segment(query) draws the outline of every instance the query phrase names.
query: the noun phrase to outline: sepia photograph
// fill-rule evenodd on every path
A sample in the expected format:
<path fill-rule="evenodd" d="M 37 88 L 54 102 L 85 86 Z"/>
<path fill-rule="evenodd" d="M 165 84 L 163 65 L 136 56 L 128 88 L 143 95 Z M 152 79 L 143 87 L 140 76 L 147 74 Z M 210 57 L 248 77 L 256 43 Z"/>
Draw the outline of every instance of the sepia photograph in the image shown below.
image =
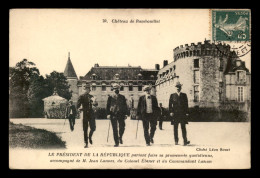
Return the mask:
<path fill-rule="evenodd" d="M 226 169 L 251 169 L 251 9 L 35 9 L 24 9 L 10 9 L 9 14 L 9 169 L 15 170 L 26 169 Z"/>

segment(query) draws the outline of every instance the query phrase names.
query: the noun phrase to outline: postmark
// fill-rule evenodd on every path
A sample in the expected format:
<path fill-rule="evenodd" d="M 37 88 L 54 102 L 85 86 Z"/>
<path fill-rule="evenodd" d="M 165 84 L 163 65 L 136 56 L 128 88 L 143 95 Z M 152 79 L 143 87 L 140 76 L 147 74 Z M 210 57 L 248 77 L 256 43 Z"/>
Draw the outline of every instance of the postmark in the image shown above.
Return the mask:
<path fill-rule="evenodd" d="M 211 19 L 212 17 L 212 40 L 215 41 L 239 41 L 237 42 L 244 41 L 249 41 L 250 39 L 250 28 L 251 30 L 250 21 L 250 10 L 212 10 Z"/>

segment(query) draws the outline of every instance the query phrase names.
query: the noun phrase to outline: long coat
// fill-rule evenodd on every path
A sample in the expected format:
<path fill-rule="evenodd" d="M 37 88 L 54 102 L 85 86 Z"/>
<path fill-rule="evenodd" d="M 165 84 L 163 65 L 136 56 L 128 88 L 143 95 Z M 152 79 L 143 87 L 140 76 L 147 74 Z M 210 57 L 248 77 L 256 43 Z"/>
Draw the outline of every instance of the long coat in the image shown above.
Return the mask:
<path fill-rule="evenodd" d="M 87 94 L 83 94 L 79 96 L 77 104 L 77 108 L 80 108 L 81 104 L 82 106 L 83 116 L 83 120 L 91 120 L 94 116 L 94 112 L 92 108 L 93 100 L 92 101 L 93 95 Z"/>
<path fill-rule="evenodd" d="M 68 106 L 66 109 L 66 118 L 68 118 L 72 110 L 72 116 L 75 118 L 77 114 L 75 105 L 70 105 L 72 106 Z"/>
<path fill-rule="evenodd" d="M 139 100 L 137 110 L 137 116 L 142 117 L 139 119 L 143 119 L 146 112 L 146 96 L 144 95 L 140 97 Z M 160 110 L 158 106 L 158 102 L 156 97 L 152 95 L 151 94 L 152 103 L 152 107 L 154 119 L 157 119 L 158 118 L 160 114 Z"/>
<path fill-rule="evenodd" d="M 177 93 L 172 93 L 169 100 L 169 111 L 170 113 L 174 113 L 172 124 L 179 123 L 181 123 L 188 124 L 187 119 L 186 113 L 187 115 L 188 113 L 188 102 L 187 95 L 184 93 L 180 93 L 180 97 Z"/>
<path fill-rule="evenodd" d="M 124 119 L 125 115 L 129 115 L 127 114 L 128 112 L 128 107 L 127 109 L 126 99 L 123 95 L 119 94 L 118 94 L 117 98 L 115 95 L 111 96 L 108 97 L 107 106 L 107 115 L 116 116 L 120 119 Z"/>

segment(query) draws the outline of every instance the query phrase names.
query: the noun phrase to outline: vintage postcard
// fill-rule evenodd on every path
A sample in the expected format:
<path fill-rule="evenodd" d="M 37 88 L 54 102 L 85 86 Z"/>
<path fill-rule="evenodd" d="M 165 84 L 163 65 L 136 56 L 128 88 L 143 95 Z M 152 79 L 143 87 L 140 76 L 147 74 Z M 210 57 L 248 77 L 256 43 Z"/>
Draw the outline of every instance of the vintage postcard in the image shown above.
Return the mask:
<path fill-rule="evenodd" d="M 10 43 L 9 76 L 9 169 L 15 169 L 216 169 L 251 169 L 251 9 L 245 9 L 10 9 L 9 39 Z"/>

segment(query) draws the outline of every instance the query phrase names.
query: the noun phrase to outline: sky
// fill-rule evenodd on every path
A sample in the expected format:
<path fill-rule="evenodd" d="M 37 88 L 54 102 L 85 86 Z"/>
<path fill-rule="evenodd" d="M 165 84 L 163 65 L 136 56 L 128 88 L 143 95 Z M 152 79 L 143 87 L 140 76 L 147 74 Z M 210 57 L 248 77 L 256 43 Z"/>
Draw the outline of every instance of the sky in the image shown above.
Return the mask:
<path fill-rule="evenodd" d="M 101 66 L 140 66 L 146 69 L 154 69 L 156 64 L 163 65 L 163 60 L 168 60 L 169 63 L 173 61 L 173 49 L 180 45 L 202 42 L 206 39 L 211 41 L 211 19 L 209 10 L 203 9 L 190 10 L 176 9 L 123 9 L 119 10 L 111 9 L 13 9 L 10 11 L 9 46 L 9 65 L 14 66 L 18 62 L 24 59 L 34 62 L 42 75 L 50 74 L 54 70 L 58 72 L 64 72 L 68 57 L 69 51 L 71 60 L 78 77 L 83 76 L 97 63 Z M 156 20 L 161 23 L 130 23 L 130 19 L 149 20 Z M 246 66 L 250 69 L 251 61 L 250 53 L 240 58 L 246 62 Z M 112 19 L 128 21 L 128 23 L 112 23 Z M 103 23 L 103 19 L 107 19 L 108 23 Z"/>

